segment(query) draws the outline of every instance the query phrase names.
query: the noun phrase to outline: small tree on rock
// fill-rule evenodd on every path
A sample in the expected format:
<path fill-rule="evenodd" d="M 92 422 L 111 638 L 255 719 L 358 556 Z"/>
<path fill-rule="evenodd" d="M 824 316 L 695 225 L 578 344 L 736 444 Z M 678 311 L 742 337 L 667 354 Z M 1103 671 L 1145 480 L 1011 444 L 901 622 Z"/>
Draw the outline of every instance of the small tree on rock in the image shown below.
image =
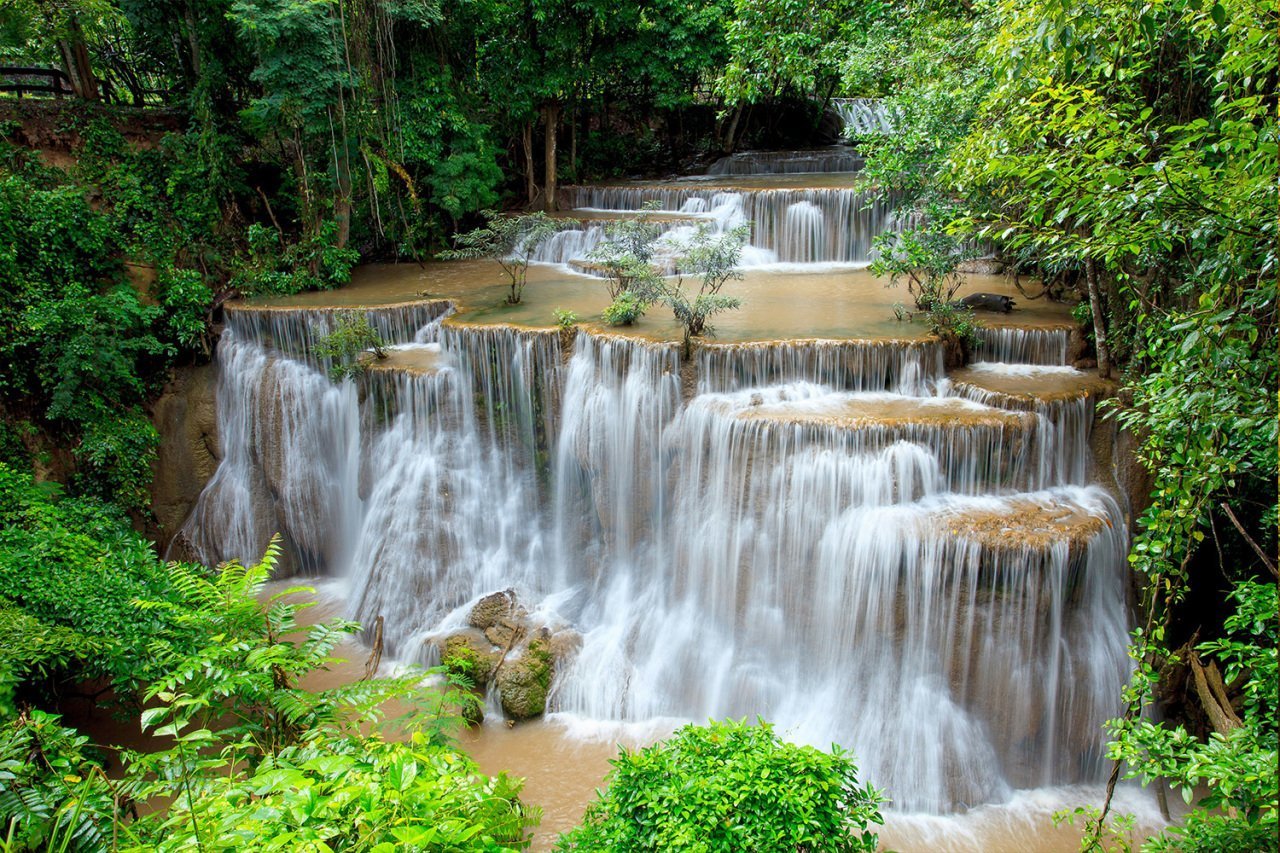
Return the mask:
<path fill-rule="evenodd" d="M 378 359 L 386 359 L 386 345 L 377 331 L 370 323 L 366 315 L 355 311 L 344 311 L 335 316 L 333 329 L 317 341 L 313 351 L 318 357 L 330 360 L 329 375 L 335 382 L 361 374 L 366 366 L 361 360 L 363 353 L 370 352 Z"/>
<path fill-rule="evenodd" d="M 519 304 L 527 279 L 527 270 L 537 246 L 558 229 L 557 223 L 543 212 L 516 216 L 508 216 L 494 210 L 487 210 L 482 212 L 488 222 L 485 226 L 455 237 L 455 249 L 443 251 L 437 257 L 444 260 L 492 259 L 499 263 L 509 280 L 510 291 L 506 300 L 508 304 Z"/>
<path fill-rule="evenodd" d="M 642 316 L 649 306 L 660 298 L 662 289 L 662 278 L 652 261 L 662 229 L 660 224 L 653 221 L 653 213 L 658 210 L 658 202 L 648 202 L 636 216 L 606 224 L 604 228 L 604 239 L 586 256 L 606 278 L 611 304 L 604 310 L 603 319 L 612 325 L 629 325 Z"/>
<path fill-rule="evenodd" d="M 749 235 L 749 227 L 744 225 L 722 234 L 714 234 L 703 224 L 685 245 L 677 261 L 678 274 L 675 281 L 666 283 L 661 298 L 672 308 L 675 318 L 684 326 L 684 347 L 687 355 L 693 338 L 712 332 L 708 322 L 710 316 L 741 307 L 741 299 L 719 293 L 721 289 L 729 280 L 741 280 L 744 276 L 737 266 Z M 684 275 L 689 275 L 699 279 L 699 287 L 696 293 L 685 289 Z"/>

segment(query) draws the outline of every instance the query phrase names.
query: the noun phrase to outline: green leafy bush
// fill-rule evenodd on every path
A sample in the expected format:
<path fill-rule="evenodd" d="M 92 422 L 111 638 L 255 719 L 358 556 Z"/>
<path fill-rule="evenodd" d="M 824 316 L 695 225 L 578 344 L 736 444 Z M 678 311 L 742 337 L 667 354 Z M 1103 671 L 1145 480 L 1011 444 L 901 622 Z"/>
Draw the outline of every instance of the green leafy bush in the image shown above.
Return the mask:
<path fill-rule="evenodd" d="M 524 808 L 518 799 L 521 783 L 502 775 L 490 779 L 478 774 L 474 764 L 462 754 L 416 734 L 405 744 L 367 736 L 316 737 L 272 754 L 251 772 L 218 782 L 213 794 L 196 800 L 180 797 L 168 811 L 131 828 L 139 842 L 123 849 L 147 853 L 188 850 L 197 846 L 207 851 L 327 849 L 337 851 L 431 850 L 486 853 L 527 848 L 527 828 L 537 822 L 537 811 Z"/>
<path fill-rule="evenodd" d="M 631 325 L 643 315 L 649 306 L 649 302 L 631 290 L 625 290 L 617 295 L 602 313 L 602 318 L 609 324 L 613 326 Z"/>
<path fill-rule="evenodd" d="M 559 851 L 725 851 L 876 851 L 878 837 L 866 827 L 883 822 L 879 810 L 881 794 L 870 785 L 860 785 L 850 756 L 834 746 L 831 753 L 782 741 L 768 724 L 726 721 L 704 726 L 687 725 L 666 742 L 634 752 L 623 749 L 607 779 L 608 786 L 588 808 L 582 826 L 559 837 Z"/>
<path fill-rule="evenodd" d="M 889 286 L 896 286 L 904 276 L 908 281 L 908 290 L 918 311 L 930 311 L 951 302 L 964 280 L 956 270 L 960 263 L 977 255 L 976 251 L 949 235 L 928 227 L 897 232 L 887 232 L 874 239 L 876 258 L 868 268 L 875 276 L 889 275 Z"/>
<path fill-rule="evenodd" d="M 406 849 L 497 852 L 523 849 L 540 813 L 519 803 L 519 780 L 485 777 L 448 742 L 460 694 L 450 686 L 426 687 L 427 672 L 412 670 L 393 678 L 369 678 L 318 691 L 303 689 L 302 680 L 336 662 L 333 650 L 358 630 L 356 623 L 338 620 L 300 629 L 296 614 L 311 604 L 287 600 L 300 587 L 260 600 L 279 550 L 273 541 L 262 562 L 249 568 L 231 563 L 214 576 L 193 567 L 171 565 L 172 594 L 135 603 L 135 609 L 167 626 L 149 643 L 151 681 L 141 725 L 175 744 L 152 754 L 126 753 L 124 779 L 110 782 L 84 738 L 40 711 L 22 715 L 0 730 L 0 813 L 12 850 L 65 849 L 149 851 L 261 849 L 363 851 Z M 397 722 L 408 742 L 390 742 L 381 732 L 391 702 L 408 709 Z M 5 629 L 6 610 L 0 606 L 0 637 Z"/>
<path fill-rule="evenodd" d="M 365 352 L 372 352 L 376 359 L 386 359 L 385 344 L 364 313 L 345 311 L 335 315 L 333 329 L 316 342 L 314 352 L 317 356 L 330 362 L 328 369 L 329 375 L 335 382 L 362 374 L 366 365 L 359 359 Z"/>
<path fill-rule="evenodd" d="M 8 636 L 21 641 L 6 656 L 15 667 L 7 680 L 12 683 L 28 673 L 48 675 L 53 669 L 89 676 L 111 676 L 124 687 L 137 682 L 151 658 L 148 646 L 168 624 L 157 613 L 138 610 L 133 601 L 140 599 L 162 599 L 173 595 L 167 569 L 144 538 L 135 532 L 116 508 L 90 497 L 60 497 L 58 486 L 34 483 L 31 477 L 0 463 L 0 607 L 11 606 L 41 626 L 40 632 L 27 635 L 12 630 Z M 61 652 L 51 659 L 40 647 L 44 635 L 57 640 Z M 46 660 L 33 669 L 31 663 Z"/>
<path fill-rule="evenodd" d="M 123 816 L 118 790 L 106 778 L 103 759 L 89 746 L 89 738 L 61 725 L 59 717 L 34 709 L 0 726 L 0 828 L 0 848 L 9 853 L 32 851 L 94 851 L 112 848 L 113 825 Z"/>
<path fill-rule="evenodd" d="M 256 223 L 249 226 L 246 233 L 249 251 L 232 272 L 231 285 L 243 295 L 288 295 L 310 290 L 326 290 L 343 285 L 350 280 L 351 271 L 359 259 L 359 253 L 353 249 L 336 245 L 338 226 L 333 220 L 324 220 L 313 235 L 289 242 L 275 229 Z"/>

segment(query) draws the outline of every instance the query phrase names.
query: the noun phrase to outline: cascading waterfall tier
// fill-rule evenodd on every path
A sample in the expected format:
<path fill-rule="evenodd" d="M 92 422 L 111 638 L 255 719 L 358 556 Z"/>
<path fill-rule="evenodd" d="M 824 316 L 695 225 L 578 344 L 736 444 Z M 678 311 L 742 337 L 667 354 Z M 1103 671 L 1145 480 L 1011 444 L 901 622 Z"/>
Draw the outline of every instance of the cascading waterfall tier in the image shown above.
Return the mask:
<path fill-rule="evenodd" d="M 1066 365 L 1071 331 L 1066 327 L 1030 328 L 984 326 L 977 330 L 981 341 L 975 353 L 978 362 L 987 362 L 1050 365 Z"/>
<path fill-rule="evenodd" d="M 844 146 L 832 146 L 827 148 L 805 150 L 775 151 L 743 151 L 719 159 L 709 167 L 706 174 L 710 176 L 728 176 L 778 174 L 853 172 L 863 167 L 863 158 L 852 149 Z"/>
<path fill-rule="evenodd" d="M 577 186 L 564 189 L 569 206 L 593 210 L 638 211 L 648 202 L 657 202 L 661 210 L 708 217 L 719 231 L 746 222 L 751 222 L 750 246 L 758 251 L 744 255 L 744 266 L 778 263 L 858 263 L 870 261 L 873 238 L 902 226 L 890 203 L 848 187 L 778 188 L 743 187 L 739 188 L 685 186 L 655 184 L 623 186 Z"/>
<path fill-rule="evenodd" d="M 333 331 L 336 318 L 343 314 L 354 313 L 363 316 L 384 342 L 393 343 L 414 341 L 422 330 L 435 330 L 437 321 L 453 311 L 452 303 L 446 300 L 426 300 L 374 307 L 275 308 L 227 307 L 227 325 L 240 340 L 253 342 L 286 355 L 309 360 L 316 341 Z"/>
<path fill-rule="evenodd" d="M 699 346 L 689 362 L 678 345 L 579 332 L 567 360 L 559 332 L 441 322 L 445 311 L 427 310 L 387 329 L 393 353 L 357 380 L 334 385 L 309 353 L 308 311 L 235 317 L 220 345 L 219 421 L 227 454 L 187 526 L 188 540 L 202 559 L 251 558 L 277 528 L 306 569 L 346 576 L 352 616 L 368 625 L 381 616 L 389 655 L 429 662 L 428 636 L 454 624 L 479 596 L 507 588 L 582 631 L 581 651 L 555 676 L 551 705 L 562 714 L 603 722 L 762 715 L 796 740 L 853 748 L 865 777 L 888 789 L 896 808 L 941 813 L 1006 798 L 1014 789 L 1097 780 L 1104 767 L 1102 721 L 1112 716 L 1129 666 L 1122 569 L 1126 540 L 1119 508 L 1074 465 L 1086 429 L 1062 411 L 1019 402 L 976 372 L 946 382 L 939 346 L 930 341 L 807 341 Z"/>
<path fill-rule="evenodd" d="M 944 362 L 942 348 L 933 341 L 854 340 L 811 340 L 755 343 L 703 345 L 696 353 L 700 392 L 725 391 L 799 381 L 831 384 L 840 389 L 854 391 L 892 391 L 903 394 L 922 395 L 929 384 L 942 378 Z"/>
<path fill-rule="evenodd" d="M 1109 386 L 1095 376 L 1065 365 L 1041 365 L 982 362 L 952 373 L 940 387 L 940 393 L 953 395 L 982 404 L 1015 411 L 1034 412 L 1051 424 L 1056 434 L 1056 468 L 1065 482 L 1082 485 L 1086 482 L 1089 457 L 1089 440 L 1094 420 L 1097 399 Z"/>

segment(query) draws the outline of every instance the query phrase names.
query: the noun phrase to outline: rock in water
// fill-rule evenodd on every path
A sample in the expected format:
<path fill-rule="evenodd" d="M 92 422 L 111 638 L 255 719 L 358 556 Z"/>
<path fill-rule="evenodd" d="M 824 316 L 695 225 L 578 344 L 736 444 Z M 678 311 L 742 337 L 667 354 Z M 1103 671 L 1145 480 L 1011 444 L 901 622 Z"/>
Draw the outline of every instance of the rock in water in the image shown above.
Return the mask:
<path fill-rule="evenodd" d="M 1004 313 L 1008 313 L 1015 307 L 1015 301 L 1010 297 L 998 294 L 984 293 L 973 293 L 951 304 L 960 307 L 968 308 L 972 310 L 984 310 Z"/>
<path fill-rule="evenodd" d="M 543 714 L 546 709 L 546 701 L 554 673 L 554 661 L 547 643 L 543 638 L 533 640 L 518 656 L 513 654 L 504 659 L 497 671 L 496 682 L 503 711 L 511 720 L 526 720 Z"/>
<path fill-rule="evenodd" d="M 482 689 L 487 686 L 502 659 L 502 649 L 495 648 L 480 630 L 475 628 L 464 628 L 435 641 L 440 651 L 441 662 L 451 672 L 465 675 L 472 680 L 475 689 Z"/>

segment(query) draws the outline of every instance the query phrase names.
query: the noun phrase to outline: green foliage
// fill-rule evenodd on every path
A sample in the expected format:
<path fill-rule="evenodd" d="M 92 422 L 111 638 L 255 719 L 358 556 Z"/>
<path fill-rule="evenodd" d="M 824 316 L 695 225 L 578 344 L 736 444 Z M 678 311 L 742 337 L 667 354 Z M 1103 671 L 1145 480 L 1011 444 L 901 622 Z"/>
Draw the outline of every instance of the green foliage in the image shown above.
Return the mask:
<path fill-rule="evenodd" d="M 502 184 L 503 174 L 498 164 L 499 151 L 493 142 L 491 128 L 469 114 L 458 87 L 443 73 L 436 75 L 421 75 L 403 88 L 410 97 L 403 101 L 401 118 L 404 167 L 413 169 L 419 176 L 418 181 L 429 189 L 428 200 L 445 213 L 453 223 L 470 214 L 493 207 L 499 200 L 498 187 Z"/>
<path fill-rule="evenodd" d="M 963 261 L 976 256 L 976 251 L 950 235 L 927 227 L 897 232 L 887 232 L 874 239 L 876 258 L 868 269 L 876 276 L 889 275 L 889 286 L 895 286 L 905 276 L 908 280 L 908 290 L 918 311 L 929 311 L 944 306 L 951 302 L 965 279 L 956 269 Z"/>
<path fill-rule="evenodd" d="M 0 729 L 0 817 L 11 831 L 4 850 L 69 849 L 173 850 L 306 849 L 377 851 L 403 847 L 463 851 L 519 850 L 527 846 L 527 830 L 539 816 L 518 801 L 520 783 L 501 776 L 488 780 L 446 740 L 459 704 L 457 691 L 423 687 L 424 672 L 358 681 L 316 692 L 301 688 L 302 680 L 335 662 L 332 651 L 359 626 L 340 620 L 300 629 L 296 616 L 306 605 L 285 600 L 301 587 L 259 601 L 279 550 L 273 541 L 260 565 L 227 565 L 213 578 L 194 568 L 171 566 L 173 595 L 137 605 L 167 626 L 148 646 L 156 677 L 145 692 L 150 704 L 140 717 L 142 726 L 172 740 L 174 747 L 154 753 L 126 755 L 126 778 L 112 783 L 86 749 L 88 739 L 60 726 L 56 717 L 32 711 Z M 370 727 L 381 723 L 391 702 L 409 707 L 401 722 L 408 742 L 390 742 Z M 137 819 L 134 805 L 162 806 Z"/>
<path fill-rule="evenodd" d="M 182 348 L 200 341 L 210 294 L 189 271 L 166 269 L 157 283 L 161 306 L 145 304 L 136 288 L 126 283 L 120 255 L 130 232 L 119 211 L 94 209 L 79 188 L 56 181 L 50 185 L 25 173 L 0 173 L 0 329 L 0 396 L 7 409 L 34 413 L 33 423 L 72 449 L 77 466 L 76 487 L 136 510 L 144 505 L 157 436 L 141 408 L 158 383 L 157 375 Z"/>
<path fill-rule="evenodd" d="M 578 323 L 580 319 L 576 313 L 570 310 L 554 309 L 553 314 L 559 329 L 564 330 L 570 329 Z"/>
<path fill-rule="evenodd" d="M 353 311 L 343 311 L 334 315 L 332 330 L 317 341 L 313 351 L 316 356 L 329 362 L 328 373 L 335 382 L 362 374 L 366 366 L 361 360 L 361 355 L 371 351 L 376 359 L 385 359 L 387 355 L 384 342 L 365 314 Z"/>
<path fill-rule="evenodd" d="M 17 717 L 0 727 L 0 827 L 0 848 L 9 853 L 28 851 L 102 851 L 111 845 L 113 823 L 123 816 L 115 787 L 107 780 L 101 759 L 94 756 L 87 737 L 61 725 L 58 717 L 35 710 Z"/>
<path fill-rule="evenodd" d="M 125 850 L 174 851 L 200 846 L 209 851 L 238 851 L 249 845 L 264 851 L 327 849 L 339 851 L 377 851 L 407 849 L 475 852 L 525 849 L 527 828 L 537 821 L 537 813 L 522 806 L 517 798 L 521 784 L 502 775 L 492 779 L 479 776 L 471 760 L 418 734 L 407 743 L 389 743 L 373 736 L 324 737 L 287 747 L 265 759 L 251 774 L 240 774 L 218 785 L 217 795 L 199 800 L 179 799 L 162 819 L 146 819 L 136 830 L 144 841 Z"/>
<path fill-rule="evenodd" d="M 850 756 L 835 746 L 830 753 L 782 741 L 768 724 L 725 721 L 704 726 L 685 726 L 666 742 L 634 752 L 622 749 L 607 779 L 608 786 L 587 809 L 582 826 L 560 837 L 557 848 L 562 851 L 731 851 L 754 850 L 795 851 L 876 851 L 878 837 L 866 829 L 883 821 L 879 812 L 880 791 L 858 782 L 856 768 Z"/>
<path fill-rule="evenodd" d="M 487 210 L 483 212 L 488 225 L 455 237 L 456 248 L 439 253 L 438 257 L 445 260 L 480 259 L 497 260 L 509 280 L 508 304 L 518 304 L 527 281 L 527 272 L 531 257 L 539 243 L 557 230 L 558 224 L 543 212 L 514 216 L 507 216 L 497 211 Z"/>
<path fill-rule="evenodd" d="M 1280 720 L 1278 689 L 1277 650 L 1280 634 L 1275 617 L 1279 605 L 1275 582 L 1244 581 L 1237 584 L 1230 595 L 1235 611 L 1225 622 L 1225 637 L 1197 645 L 1196 651 L 1210 656 L 1223 666 L 1226 683 L 1241 683 L 1241 719 L 1226 732 L 1213 732 L 1205 742 L 1193 736 L 1183 726 L 1167 726 L 1138 718 L 1112 721 L 1112 756 L 1126 761 L 1129 776 L 1140 778 L 1144 783 L 1163 778 L 1179 789 L 1189 804 L 1201 786 L 1209 791 L 1188 815 L 1183 826 L 1170 829 L 1153 840 L 1146 849 L 1157 851 L 1249 851 L 1263 849 L 1277 834 L 1277 724 Z M 1154 674 L 1146 670 L 1139 675 L 1154 681 Z"/>
<path fill-rule="evenodd" d="M 169 574 L 146 540 L 134 532 L 116 508 L 91 498 L 60 497 L 56 485 L 34 483 L 30 476 L 0 463 L 0 607 L 6 635 L 16 641 L 0 657 L 0 684 L 39 679 L 50 674 L 113 677 L 121 687 L 132 685 L 149 669 L 148 646 L 166 626 L 156 613 L 140 611 L 132 604 L 138 598 L 164 598 L 171 595 Z"/>
<path fill-rule="evenodd" d="M 819 2 L 812 0 L 735 0 L 732 19 L 727 28 L 726 37 L 731 56 L 717 83 L 717 88 L 729 104 L 750 103 L 773 99 L 788 91 L 804 95 L 817 94 L 825 88 L 828 95 L 834 87 L 846 40 L 843 35 L 884 12 L 881 3 Z"/>
<path fill-rule="evenodd" d="M 184 348 L 209 352 L 208 314 L 214 294 L 202 275 L 197 270 L 164 268 L 158 274 L 155 290 L 164 312 L 164 319 L 168 336 Z"/>
<path fill-rule="evenodd" d="M 320 223 L 318 230 L 313 236 L 286 243 L 278 231 L 259 224 L 250 225 L 247 231 L 249 253 L 231 274 L 231 285 L 243 295 L 288 295 L 308 290 L 327 290 L 347 283 L 359 256 L 355 250 L 336 244 L 337 224 L 329 219 Z"/>
<path fill-rule="evenodd" d="M 680 274 L 674 283 L 664 281 L 662 300 L 671 307 L 674 315 L 684 328 L 684 348 L 688 353 L 692 337 L 709 333 L 708 319 L 715 314 L 740 307 L 742 300 L 718 292 L 729 280 L 741 280 L 743 274 L 737 267 L 743 247 L 749 236 L 749 226 L 744 225 L 723 234 L 715 235 L 705 226 L 699 226 L 694 236 L 680 247 L 676 263 Z M 695 293 L 686 292 L 683 275 L 691 275 L 699 278 L 699 290 Z"/>
<path fill-rule="evenodd" d="M 611 326 L 620 326 L 631 325 L 645 313 L 650 303 L 631 290 L 624 290 L 616 296 L 612 302 L 602 311 L 602 319 Z"/>

